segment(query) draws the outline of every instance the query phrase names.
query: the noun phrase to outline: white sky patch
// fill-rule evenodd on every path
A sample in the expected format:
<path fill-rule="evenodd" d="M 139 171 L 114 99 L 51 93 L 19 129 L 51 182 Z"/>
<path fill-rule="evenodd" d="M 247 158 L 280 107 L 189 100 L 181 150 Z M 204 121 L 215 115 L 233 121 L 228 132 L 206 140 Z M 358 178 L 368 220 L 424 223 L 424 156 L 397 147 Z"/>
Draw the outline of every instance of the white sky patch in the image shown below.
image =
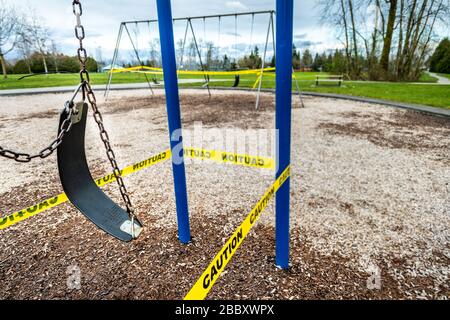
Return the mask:
<path fill-rule="evenodd" d="M 246 10 L 249 8 L 241 2 L 239 1 L 226 1 L 225 6 L 231 9 L 242 10 Z"/>

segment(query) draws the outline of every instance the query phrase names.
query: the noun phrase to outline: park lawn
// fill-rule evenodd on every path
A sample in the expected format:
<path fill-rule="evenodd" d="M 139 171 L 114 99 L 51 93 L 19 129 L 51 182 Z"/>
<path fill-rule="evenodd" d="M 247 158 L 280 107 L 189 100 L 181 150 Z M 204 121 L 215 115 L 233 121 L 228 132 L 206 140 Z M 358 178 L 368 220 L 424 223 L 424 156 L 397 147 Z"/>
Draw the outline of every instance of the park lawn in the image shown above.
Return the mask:
<path fill-rule="evenodd" d="M 7 79 L 0 79 L 0 90 L 11 89 L 34 88 L 68 86 L 73 86 L 80 82 L 80 78 L 78 74 L 50 74 L 49 76 L 41 75 L 30 77 L 21 80 L 17 80 L 23 75 L 9 75 Z M 113 83 L 140 83 L 146 81 L 144 74 L 130 73 L 125 74 L 115 74 Z M 90 73 L 91 84 L 95 85 L 106 84 L 109 76 L 107 73 Z"/>
<path fill-rule="evenodd" d="M 392 101 L 415 104 L 425 105 L 442 108 L 450 109 L 450 85 L 443 85 L 403 83 L 392 83 L 382 82 L 378 83 L 372 82 L 365 83 L 359 82 L 344 83 L 342 87 L 335 85 L 327 85 L 315 86 L 315 81 L 306 81 L 300 80 L 299 84 L 302 91 L 309 92 L 331 93 L 388 100 Z M 262 88 L 275 88 L 275 82 L 273 78 L 271 79 L 264 79 Z M 242 79 L 239 87 L 251 87 L 253 83 L 250 79 Z M 230 82 L 212 82 L 210 86 L 230 86 Z M 293 90 L 296 90 L 295 81 L 293 84 Z"/>
<path fill-rule="evenodd" d="M 438 78 L 434 77 L 431 75 L 425 72 L 423 72 L 420 77 L 418 81 L 418 82 L 429 83 L 436 83 L 438 82 Z"/>
<path fill-rule="evenodd" d="M 318 87 L 310 86 L 303 89 L 307 91 L 344 94 L 348 95 L 373 98 L 413 104 L 425 105 L 443 108 L 450 109 L 450 85 L 427 85 L 403 83 L 353 83 L 349 84 L 346 84 L 342 87 Z"/>
<path fill-rule="evenodd" d="M 40 75 L 17 80 L 24 75 L 11 74 L 6 80 L 0 77 L 0 90 L 14 89 L 31 88 L 56 87 L 61 86 L 75 86 L 79 81 L 79 74 L 60 74 Z M 113 83 L 117 84 L 130 83 L 141 83 L 146 82 L 146 78 L 145 74 L 139 73 L 117 73 L 113 75 Z M 109 73 L 90 73 L 90 77 L 92 85 L 99 85 L 106 84 L 108 81 Z M 316 73 L 296 73 L 297 77 L 302 80 L 314 80 Z M 204 75 L 180 75 L 180 79 L 203 79 Z M 235 76 L 231 74 L 218 76 L 216 78 L 234 80 Z M 256 79 L 256 75 L 247 75 L 245 76 L 241 76 L 241 79 L 252 79 L 253 83 Z M 162 80 L 162 75 L 155 75 L 148 74 L 147 78 L 151 80 L 155 76 L 158 80 Z"/>
<path fill-rule="evenodd" d="M 345 82 L 341 88 L 334 85 L 327 85 L 315 86 L 315 78 L 318 73 L 310 72 L 304 73 L 296 72 L 295 74 L 302 91 L 344 94 L 355 96 L 368 97 L 407 103 L 426 105 L 443 108 L 450 108 L 450 85 L 444 85 L 401 83 L 377 82 Z M 21 75 L 10 75 L 7 80 L 0 80 L 0 90 L 5 89 L 34 88 L 42 87 L 73 86 L 79 82 L 79 74 L 56 74 L 58 75 L 38 76 L 17 80 Z M 129 73 L 114 74 L 113 83 L 142 83 L 146 81 L 145 74 Z M 234 81 L 234 75 L 221 76 L 211 77 L 210 87 L 231 87 Z M 91 81 L 93 85 L 99 85 L 106 84 L 108 80 L 108 74 L 104 73 L 91 73 Z M 255 75 L 242 75 L 239 87 L 252 88 L 257 76 Z M 265 75 L 262 88 L 275 88 L 275 83 L 274 73 Z M 202 75 L 183 75 L 179 78 L 188 79 L 202 79 Z M 203 83 L 194 83 L 190 84 L 180 84 L 181 87 L 197 86 L 201 86 Z M 157 74 L 157 78 L 161 80 L 162 76 Z M 153 75 L 148 75 L 148 79 L 152 79 Z M 296 89 L 294 81 L 293 89 Z M 320 75 L 325 75 L 325 73 L 320 73 Z"/>

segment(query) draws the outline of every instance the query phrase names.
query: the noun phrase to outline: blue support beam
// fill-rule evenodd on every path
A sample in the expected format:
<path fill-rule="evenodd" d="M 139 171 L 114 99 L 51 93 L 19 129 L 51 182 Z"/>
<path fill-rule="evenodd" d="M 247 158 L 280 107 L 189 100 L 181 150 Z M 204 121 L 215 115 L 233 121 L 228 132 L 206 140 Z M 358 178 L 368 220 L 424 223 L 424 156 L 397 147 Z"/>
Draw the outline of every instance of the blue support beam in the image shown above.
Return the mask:
<path fill-rule="evenodd" d="M 179 240 L 185 244 L 191 240 L 188 208 L 186 180 L 184 161 L 183 144 L 181 129 L 181 119 L 176 62 L 171 5 L 171 0 L 157 0 L 158 19 L 160 36 L 161 50 L 164 77 L 164 81 L 170 138 L 170 142 L 172 153 L 172 162 L 177 215 Z"/>
<path fill-rule="evenodd" d="M 292 59 L 293 37 L 293 0 L 277 0 L 276 3 L 276 127 L 278 135 L 276 144 L 277 158 L 277 178 L 290 164 L 291 142 L 291 115 L 292 93 Z M 290 179 L 288 179 L 278 191 L 276 195 L 276 265 L 284 269 L 289 268 L 289 233 L 290 197 Z"/>

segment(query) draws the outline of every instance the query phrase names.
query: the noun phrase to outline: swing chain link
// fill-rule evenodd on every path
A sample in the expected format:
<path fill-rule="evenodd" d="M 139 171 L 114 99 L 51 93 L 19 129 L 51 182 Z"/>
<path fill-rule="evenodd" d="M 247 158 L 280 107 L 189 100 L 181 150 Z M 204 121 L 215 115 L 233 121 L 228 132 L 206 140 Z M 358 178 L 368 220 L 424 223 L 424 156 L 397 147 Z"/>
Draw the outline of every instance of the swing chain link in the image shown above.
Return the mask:
<path fill-rule="evenodd" d="M 32 155 L 27 153 L 17 152 L 4 148 L 0 146 L 0 156 L 10 159 L 20 163 L 27 163 L 32 161 L 33 159 L 38 158 L 44 159 L 52 155 L 62 142 L 66 133 L 69 132 L 72 127 L 72 117 L 75 113 L 72 101 L 67 101 L 65 107 L 67 111 L 66 117 L 62 123 L 60 129 L 60 131 L 56 139 L 51 142 L 48 147 L 45 148 L 36 154 Z"/>
<path fill-rule="evenodd" d="M 116 160 L 115 154 L 112 148 L 108 134 L 104 126 L 102 114 L 100 112 L 97 105 L 97 100 L 90 84 L 90 77 L 86 66 L 88 58 L 87 52 L 83 45 L 83 41 L 85 37 L 85 29 L 81 22 L 81 17 L 83 13 L 82 5 L 80 0 L 73 0 L 72 4 L 73 8 L 73 12 L 76 18 L 75 35 L 79 42 L 79 47 L 77 50 L 78 59 L 81 66 L 80 75 L 80 79 L 83 91 L 83 100 L 87 99 L 90 104 L 93 111 L 93 117 L 99 129 L 101 139 L 105 147 L 107 156 L 113 169 L 113 173 L 119 186 L 119 190 L 126 207 L 129 216 L 131 220 L 131 231 L 133 238 L 135 237 L 134 229 L 136 217 L 135 210 L 133 206 L 128 192 L 122 177 L 121 171 Z"/>

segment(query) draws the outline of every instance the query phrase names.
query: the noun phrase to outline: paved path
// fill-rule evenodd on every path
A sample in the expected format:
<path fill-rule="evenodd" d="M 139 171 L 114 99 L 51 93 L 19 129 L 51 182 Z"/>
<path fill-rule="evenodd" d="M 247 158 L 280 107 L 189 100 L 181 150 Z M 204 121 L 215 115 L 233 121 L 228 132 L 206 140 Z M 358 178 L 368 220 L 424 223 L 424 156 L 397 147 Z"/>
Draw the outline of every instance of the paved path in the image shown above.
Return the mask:
<path fill-rule="evenodd" d="M 398 83 L 403 84 L 424 85 L 450 85 L 450 82 L 398 82 L 379 81 L 359 80 L 346 80 L 343 82 L 343 86 L 346 84 L 354 83 L 371 84 L 393 84 L 391 83 L 400 84 Z M 297 81 L 302 82 L 311 82 L 314 81 L 310 79 L 304 80 L 306 79 L 300 79 Z M 450 80 L 444 77 L 440 76 L 439 76 L 442 80 L 443 79 L 447 81 L 450 81 Z M 437 78 L 438 76 L 439 75 L 432 75 L 432 76 Z"/>
<path fill-rule="evenodd" d="M 313 92 L 303 92 L 302 94 L 306 96 L 312 96 L 329 98 L 350 100 L 384 105 L 399 108 L 409 109 L 416 111 L 450 118 L 450 109 L 446 109 L 420 105 L 416 105 L 390 101 L 379 99 L 375 99 L 338 94 L 334 94 Z M 76 87 L 54 87 L 52 88 L 17 89 L 13 90 L 0 90 L 0 96 L 7 96 L 28 95 L 33 94 L 56 93 L 72 92 Z M 122 90 L 143 89 L 148 88 L 148 83 L 135 83 L 133 84 L 116 84 L 111 87 L 112 90 Z M 256 91 L 247 88 L 214 87 L 213 90 L 227 90 Z M 94 90 L 101 91 L 105 91 L 105 85 L 100 85 L 96 86 L 93 86 Z M 274 93 L 274 89 L 262 89 L 261 92 L 267 92 Z M 204 82 L 203 78 L 195 81 L 198 82 Z M 204 90 L 204 88 L 190 88 L 193 89 Z M 183 80 L 188 80 L 189 82 L 193 82 L 193 80 L 187 79 L 180 79 Z M 163 83 L 161 82 L 159 85 L 153 87 L 160 87 Z"/>
<path fill-rule="evenodd" d="M 438 80 L 438 84 L 443 84 L 450 85 L 450 79 L 447 78 L 439 75 L 440 74 L 430 72 L 426 72 L 433 77 L 437 78 Z"/>
<path fill-rule="evenodd" d="M 36 88 L 18 89 L 14 89 L 0 90 L 0 96 L 11 96 L 26 95 L 37 94 L 56 93 L 73 92 L 76 88 L 76 86 L 63 86 L 59 87 L 52 87 Z M 140 89 L 144 89 L 148 88 L 148 83 L 133 83 L 129 84 L 111 84 L 111 90 L 117 90 Z M 179 83 L 204 83 L 204 79 L 179 79 Z M 92 85 L 93 89 L 96 91 L 106 91 L 106 85 Z M 165 84 L 162 80 L 157 85 L 152 83 L 152 87 L 155 88 L 161 87 Z"/>

